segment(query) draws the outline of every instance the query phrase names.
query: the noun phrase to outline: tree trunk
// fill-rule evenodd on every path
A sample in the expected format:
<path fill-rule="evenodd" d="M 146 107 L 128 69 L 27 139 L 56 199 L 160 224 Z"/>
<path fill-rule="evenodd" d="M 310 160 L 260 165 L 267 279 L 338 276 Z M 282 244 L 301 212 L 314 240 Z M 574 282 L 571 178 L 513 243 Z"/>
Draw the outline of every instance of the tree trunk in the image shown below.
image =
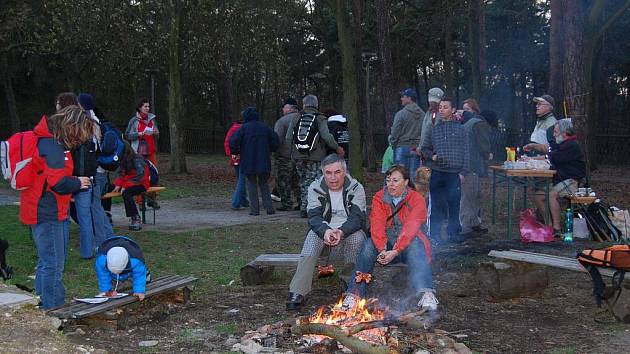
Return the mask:
<path fill-rule="evenodd" d="M 445 15 L 444 28 L 443 38 L 444 42 L 443 64 L 444 72 L 445 92 L 447 96 L 453 97 L 456 91 L 455 88 L 455 74 L 453 69 L 452 40 L 452 16 L 448 15 Z M 445 10 L 450 14 L 451 10 L 448 6 Z"/>
<path fill-rule="evenodd" d="M 547 91 L 556 101 L 557 108 L 560 108 L 564 98 L 563 85 L 563 73 L 564 51 L 565 42 L 564 44 L 563 17 L 563 0 L 555 0 L 550 2 L 551 14 L 551 20 L 549 46 L 549 82 Z"/>
<path fill-rule="evenodd" d="M 585 79 L 584 52 L 584 11 L 581 0 L 565 0 L 563 24 L 564 22 L 564 32 L 565 38 L 571 38 L 565 42 L 563 73 L 563 78 L 571 78 L 568 80 L 564 80 L 564 92 L 568 116 L 573 118 L 573 123 L 580 141 L 587 157 L 587 167 L 589 162 L 588 153 L 590 150 L 590 144 L 586 107 L 586 94 L 588 90 Z M 562 102 L 557 102 L 556 105 L 558 109 L 562 106 Z"/>
<path fill-rule="evenodd" d="M 180 47 L 180 35 L 183 6 L 183 4 L 176 0 L 169 0 L 170 17 L 169 38 L 168 37 L 169 46 L 168 50 L 169 56 L 169 112 L 170 154 L 170 171 L 173 173 L 187 173 L 186 161 L 184 143 L 184 130 L 180 128 L 183 114 L 183 102 L 181 80 L 181 68 L 180 63 L 182 51 Z"/>
<path fill-rule="evenodd" d="M 386 131 L 390 130 L 397 107 L 397 94 L 394 85 L 393 60 L 392 59 L 389 23 L 389 10 L 390 0 L 376 0 L 375 5 L 376 6 L 377 34 L 381 74 L 380 86 L 381 88 L 381 96 L 384 108 L 386 123 Z"/>
<path fill-rule="evenodd" d="M 338 37 L 342 60 L 343 76 L 342 74 L 344 92 L 343 97 L 343 112 L 348 115 L 349 128 L 351 137 L 350 146 L 350 172 L 353 177 L 362 180 L 363 178 L 361 149 L 360 138 L 360 132 L 358 112 L 358 93 L 357 76 L 354 55 L 355 51 L 353 47 L 352 36 L 350 32 L 349 20 L 347 16 L 348 12 L 346 8 L 344 0 L 335 0 L 335 15 L 337 27 Z"/>
<path fill-rule="evenodd" d="M 221 124 L 226 132 L 232 121 L 237 120 L 233 113 L 238 111 L 234 110 L 233 87 L 233 79 L 231 62 L 229 38 L 226 34 L 228 30 L 226 25 L 227 13 L 225 0 L 219 0 L 219 10 L 222 15 L 220 25 L 222 30 L 219 32 L 225 34 L 219 37 L 221 50 L 218 56 L 220 70 L 221 88 L 221 96 L 220 100 L 221 104 L 221 111 L 222 115 L 221 120 Z"/>
<path fill-rule="evenodd" d="M 469 42 L 471 59 L 472 89 L 472 96 L 478 100 L 481 98 L 482 84 L 482 77 L 480 61 L 481 61 L 481 28 L 480 17 L 482 10 L 481 0 L 469 0 Z"/>
<path fill-rule="evenodd" d="M 15 133 L 21 130 L 20 119 L 17 110 L 17 106 L 10 69 L 8 63 L 7 55 L 6 53 L 2 55 L 0 67 L 0 72 L 3 78 L 2 83 L 5 93 L 6 100 L 10 123 L 11 134 Z"/>

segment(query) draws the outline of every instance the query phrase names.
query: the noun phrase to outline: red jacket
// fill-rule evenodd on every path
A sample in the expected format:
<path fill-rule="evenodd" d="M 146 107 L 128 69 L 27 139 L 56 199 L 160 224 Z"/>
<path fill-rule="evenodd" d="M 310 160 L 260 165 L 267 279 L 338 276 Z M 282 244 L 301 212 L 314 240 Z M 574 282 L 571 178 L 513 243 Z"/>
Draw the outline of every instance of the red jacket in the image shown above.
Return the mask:
<path fill-rule="evenodd" d="M 47 126 L 47 117 L 43 115 L 40 121 L 33 130 L 37 139 L 37 148 L 31 161 L 32 167 L 38 173 L 34 174 L 32 186 L 20 192 L 20 221 L 27 225 L 33 225 L 45 222 L 67 220 L 67 213 L 72 193 L 80 189 L 81 184 L 79 179 L 72 176 L 73 168 L 73 163 L 71 155 L 59 142 L 55 141 Z"/>
<path fill-rule="evenodd" d="M 428 261 L 431 262 L 431 249 L 429 240 L 420 229 L 421 225 L 426 221 L 427 213 L 425 200 L 418 192 L 408 188 L 406 197 L 399 203 L 402 203 L 401 209 L 396 215 L 403 223 L 402 229 L 392 249 L 401 252 L 410 244 L 414 237 L 418 237 L 423 243 Z M 384 191 L 382 188 L 374 197 L 372 201 L 372 208 L 370 216 L 370 222 L 371 240 L 379 252 L 386 249 L 387 241 L 387 235 L 386 230 L 392 226 L 394 218 L 387 220 L 393 213 L 391 204 L 383 201 Z"/>
<path fill-rule="evenodd" d="M 137 156 L 134 160 L 134 169 L 124 170 L 121 165 L 118 177 L 114 180 L 114 185 L 126 189 L 133 186 L 140 185 L 144 186 L 148 190 L 150 186 L 150 174 L 149 169 L 147 164 L 142 156 Z M 137 173 L 138 170 L 142 171 L 142 173 Z"/>
<path fill-rule="evenodd" d="M 224 142 L 224 149 L 226 154 L 230 159 L 230 164 L 233 165 L 238 165 L 238 160 L 233 159 L 232 157 L 231 150 L 229 145 L 229 141 L 232 136 L 237 130 L 241 128 L 242 124 L 238 122 L 234 122 L 227 132 Z"/>

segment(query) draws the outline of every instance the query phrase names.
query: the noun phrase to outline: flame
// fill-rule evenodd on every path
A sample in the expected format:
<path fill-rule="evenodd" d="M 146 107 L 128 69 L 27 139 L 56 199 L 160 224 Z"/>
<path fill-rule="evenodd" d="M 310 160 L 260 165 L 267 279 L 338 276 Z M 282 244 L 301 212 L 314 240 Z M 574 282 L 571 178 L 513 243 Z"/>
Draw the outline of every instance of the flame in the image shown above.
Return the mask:
<path fill-rule="evenodd" d="M 308 320 L 309 323 L 319 323 L 348 328 L 361 323 L 382 320 L 384 319 L 387 308 L 379 308 L 378 299 L 374 298 L 366 299 L 360 299 L 353 308 L 347 311 L 340 311 L 343 301 L 342 296 L 335 305 L 328 305 L 320 306 Z M 386 328 L 382 327 L 370 329 L 355 334 L 356 337 L 369 342 L 377 344 L 386 344 Z M 326 336 L 308 336 L 322 340 Z"/>

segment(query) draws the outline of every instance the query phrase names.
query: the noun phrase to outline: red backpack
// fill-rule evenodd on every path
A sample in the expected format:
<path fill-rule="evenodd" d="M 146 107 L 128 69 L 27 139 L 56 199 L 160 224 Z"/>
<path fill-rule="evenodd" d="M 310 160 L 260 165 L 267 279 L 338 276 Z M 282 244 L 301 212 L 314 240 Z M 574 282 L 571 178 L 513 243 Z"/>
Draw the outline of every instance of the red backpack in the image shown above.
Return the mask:
<path fill-rule="evenodd" d="M 4 179 L 8 180 L 12 188 L 18 190 L 23 190 L 28 188 L 32 185 L 35 173 L 32 161 L 33 156 L 37 150 L 37 144 L 38 140 L 33 131 L 27 131 L 25 132 L 19 132 L 11 136 L 8 140 L 0 142 L 0 159 L 2 174 Z"/>

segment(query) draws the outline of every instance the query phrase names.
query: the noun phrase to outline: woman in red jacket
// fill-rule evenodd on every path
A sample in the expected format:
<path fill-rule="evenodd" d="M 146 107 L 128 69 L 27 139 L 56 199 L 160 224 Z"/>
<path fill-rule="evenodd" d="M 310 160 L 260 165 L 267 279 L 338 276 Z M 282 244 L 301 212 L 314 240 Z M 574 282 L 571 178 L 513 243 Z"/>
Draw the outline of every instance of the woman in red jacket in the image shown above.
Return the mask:
<path fill-rule="evenodd" d="M 237 180 L 237 184 L 232 197 L 231 205 L 231 209 L 238 210 L 242 207 L 249 207 L 249 203 L 247 197 L 246 176 L 242 173 L 241 173 L 239 156 L 232 154 L 229 143 L 230 139 L 243 125 L 243 120 L 241 116 L 237 121 L 232 124 L 227 133 L 224 142 L 224 149 L 226 154 L 230 159 L 230 164 L 233 166 Z"/>
<path fill-rule="evenodd" d="M 87 189 L 91 184 L 89 177 L 72 177 L 73 163 L 69 150 L 81 144 L 98 132 L 97 127 L 81 108 L 73 105 L 62 109 L 50 117 L 43 116 L 33 131 L 37 139 L 37 147 L 31 162 L 34 173 L 31 186 L 20 193 L 20 221 L 30 227 L 37 251 L 36 290 L 40 296 L 43 309 L 50 309 L 64 304 L 65 292 L 63 281 L 63 273 L 66 256 L 66 236 L 69 204 L 72 193 L 82 189 Z"/>
<path fill-rule="evenodd" d="M 409 173 L 403 165 L 394 165 L 386 173 L 386 187 L 375 195 L 372 202 L 372 210 L 370 216 L 371 239 L 366 240 L 358 257 L 354 273 L 355 279 L 349 283 L 341 310 L 347 311 L 353 308 L 360 298 L 365 298 L 368 285 L 376 261 L 385 266 L 391 263 L 402 262 L 407 264 L 409 285 L 420 300 L 417 306 L 433 311 L 437 309 L 438 302 L 434 295 L 431 264 L 431 249 L 429 240 L 423 233 L 420 228 L 427 218 L 425 199 L 409 186 Z"/>
<path fill-rule="evenodd" d="M 114 182 L 115 187 L 114 192 L 122 192 L 122 195 L 125 207 L 126 216 L 130 218 L 130 224 L 129 229 L 133 231 L 137 231 L 142 229 L 142 224 L 134 198 L 136 196 L 146 192 L 150 185 L 150 173 L 144 157 L 135 153 L 129 144 L 125 141 L 125 148 L 118 172 L 118 176 Z"/>

